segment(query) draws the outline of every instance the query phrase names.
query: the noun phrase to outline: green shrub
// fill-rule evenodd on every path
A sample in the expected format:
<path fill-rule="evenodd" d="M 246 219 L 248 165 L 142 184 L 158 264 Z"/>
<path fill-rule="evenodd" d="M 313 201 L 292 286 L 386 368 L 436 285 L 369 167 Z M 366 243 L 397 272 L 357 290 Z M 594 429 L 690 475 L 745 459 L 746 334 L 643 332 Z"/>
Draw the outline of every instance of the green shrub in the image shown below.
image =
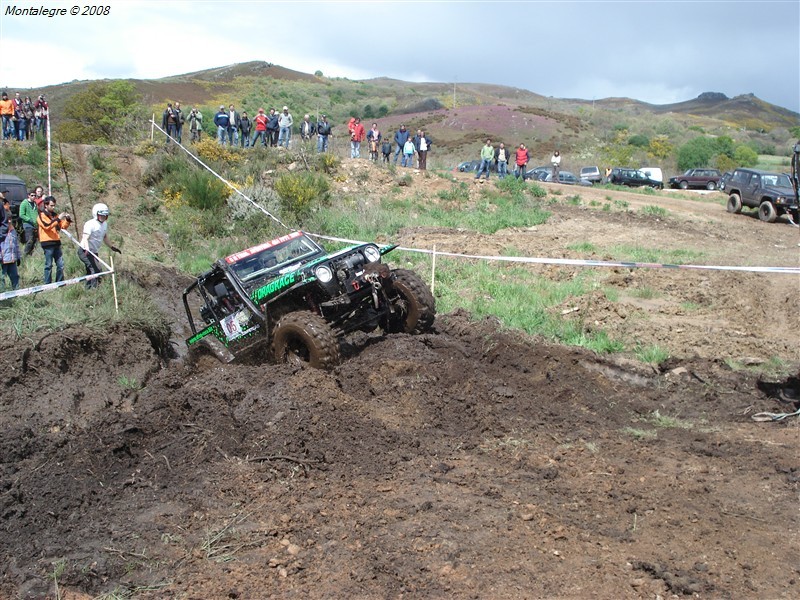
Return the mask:
<path fill-rule="evenodd" d="M 204 170 L 194 169 L 181 172 L 176 178 L 176 182 L 183 196 L 190 207 L 206 210 L 216 211 L 223 207 L 231 191 L 229 187 L 215 176 Z"/>
<path fill-rule="evenodd" d="M 306 217 L 313 211 L 322 206 L 330 204 L 330 194 L 328 181 L 323 176 L 307 172 L 292 173 L 281 176 L 275 183 L 275 189 L 280 199 L 281 209 L 299 219 Z"/>

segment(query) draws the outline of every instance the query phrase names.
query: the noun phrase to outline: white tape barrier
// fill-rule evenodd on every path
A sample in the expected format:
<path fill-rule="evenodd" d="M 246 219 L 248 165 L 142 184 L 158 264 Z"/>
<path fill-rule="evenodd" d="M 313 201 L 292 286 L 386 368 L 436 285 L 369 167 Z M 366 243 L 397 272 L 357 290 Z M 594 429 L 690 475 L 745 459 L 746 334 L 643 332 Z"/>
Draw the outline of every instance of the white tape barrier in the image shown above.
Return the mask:
<path fill-rule="evenodd" d="M 438 257 L 444 256 L 456 258 L 497 261 L 537 264 L 549 264 L 573 266 L 596 267 L 652 268 L 733 271 L 739 271 L 765 273 L 800 274 L 800 267 L 784 267 L 701 265 L 629 262 L 625 261 L 610 261 L 532 257 L 515 257 L 491 255 L 474 255 L 437 251 L 399 246 L 398 250 L 434 255 Z M 332 237 L 308 233 L 312 236 L 331 241 L 352 244 L 363 244 L 363 241 Z"/>
<path fill-rule="evenodd" d="M 764 267 L 756 266 L 750 267 L 706 265 L 682 265 L 632 262 L 527 257 L 516 257 L 473 255 L 444 252 L 435 252 L 436 256 L 446 256 L 456 258 L 513 262 L 536 264 L 546 264 L 591 267 L 655 268 L 676 269 L 738 271 L 766 273 L 800 274 L 800 267 Z M 287 230 L 293 230 L 276 217 L 240 191 L 181 144 L 171 137 L 151 119 L 151 124 L 166 136 L 204 168 L 254 206 Z M 340 238 L 306 232 L 314 237 L 331 241 L 353 244 L 363 244 L 363 241 Z M 399 247 L 400 250 L 428 254 L 434 254 L 432 250 L 413 248 Z"/>
<path fill-rule="evenodd" d="M 0 301 L 33 294 L 83 282 L 98 278 L 105 275 L 113 274 L 115 270 L 97 255 L 90 252 L 107 271 L 90 275 L 83 276 L 63 281 L 26 288 L 0 293 Z M 77 246 L 80 247 L 79 243 L 66 229 L 59 232 L 64 235 Z"/>

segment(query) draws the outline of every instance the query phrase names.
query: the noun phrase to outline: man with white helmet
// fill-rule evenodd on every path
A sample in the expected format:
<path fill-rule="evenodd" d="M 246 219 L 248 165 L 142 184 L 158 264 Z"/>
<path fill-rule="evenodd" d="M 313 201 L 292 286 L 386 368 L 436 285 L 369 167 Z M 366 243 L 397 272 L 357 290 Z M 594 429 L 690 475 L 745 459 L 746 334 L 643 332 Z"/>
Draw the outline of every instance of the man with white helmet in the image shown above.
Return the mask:
<path fill-rule="evenodd" d="M 110 242 L 107 235 L 108 219 L 110 212 L 108 206 L 103 203 L 97 203 L 92 209 L 93 218 L 84 224 L 82 237 L 78 251 L 78 257 L 85 266 L 87 276 L 101 272 L 101 268 L 97 256 L 101 246 L 104 242 L 113 252 L 122 253 L 119 249 Z M 87 288 L 95 288 L 99 283 L 99 277 L 85 281 Z"/>

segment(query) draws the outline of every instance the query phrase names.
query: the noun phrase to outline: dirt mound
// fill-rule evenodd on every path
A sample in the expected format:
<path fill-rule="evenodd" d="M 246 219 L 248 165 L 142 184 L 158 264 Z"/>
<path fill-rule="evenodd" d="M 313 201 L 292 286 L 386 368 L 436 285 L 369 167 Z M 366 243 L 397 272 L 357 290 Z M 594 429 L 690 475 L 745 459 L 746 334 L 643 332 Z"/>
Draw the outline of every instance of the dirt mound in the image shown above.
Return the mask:
<path fill-rule="evenodd" d="M 665 372 L 600 359 L 589 353 L 546 344 L 500 329 L 492 319 L 473 324 L 464 313 L 440 316 L 434 333 L 422 336 L 358 334 L 345 345 L 346 362 L 332 372 L 284 366 L 162 363 L 145 335 L 131 329 L 94 333 L 81 329 L 53 333 L 24 345 L 4 342 L 0 355 L 3 379 L 0 491 L 0 598 L 55 598 L 55 584 L 72 598 L 123 589 L 138 598 L 480 597 L 652 597 L 670 594 L 710 597 L 794 597 L 797 575 L 784 560 L 798 553 L 797 541 L 786 533 L 797 528 L 796 423 L 752 424 L 747 408 L 779 408 L 752 380 L 715 363 L 673 365 Z"/>

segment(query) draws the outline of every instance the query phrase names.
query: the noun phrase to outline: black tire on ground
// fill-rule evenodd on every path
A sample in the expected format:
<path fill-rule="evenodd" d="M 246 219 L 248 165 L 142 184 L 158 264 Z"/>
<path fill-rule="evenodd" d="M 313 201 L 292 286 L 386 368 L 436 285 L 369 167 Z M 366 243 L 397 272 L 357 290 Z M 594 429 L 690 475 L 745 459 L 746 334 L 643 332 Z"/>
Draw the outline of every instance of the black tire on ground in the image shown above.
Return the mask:
<path fill-rule="evenodd" d="M 382 327 L 388 333 L 422 333 L 428 331 L 432 327 L 435 316 L 435 301 L 429 287 L 415 272 L 403 269 L 393 270 L 394 280 L 391 288 L 387 289 L 387 294 L 394 307 L 394 313 L 387 316 L 387 320 Z"/>
<path fill-rule="evenodd" d="M 279 363 L 306 363 L 313 367 L 325 370 L 336 366 L 340 361 L 340 349 L 338 340 L 329 324 L 322 317 L 307 311 L 298 311 L 284 315 L 274 327 L 271 346 L 273 359 Z"/>
<path fill-rule="evenodd" d="M 689 186 L 687 181 L 681 181 L 679 185 L 680 189 L 684 190 L 688 189 Z"/>
<path fill-rule="evenodd" d="M 777 218 L 777 212 L 773 204 L 770 201 L 766 200 L 761 203 L 758 211 L 759 217 L 762 221 L 770 223 L 774 222 Z"/>
<path fill-rule="evenodd" d="M 742 204 L 741 197 L 737 193 L 732 193 L 729 197 L 727 204 L 727 212 L 737 214 L 741 213 L 742 208 Z"/>
<path fill-rule="evenodd" d="M 709 181 L 706 186 L 706 189 L 710 191 L 712 191 L 716 189 L 717 185 L 713 181 Z"/>

